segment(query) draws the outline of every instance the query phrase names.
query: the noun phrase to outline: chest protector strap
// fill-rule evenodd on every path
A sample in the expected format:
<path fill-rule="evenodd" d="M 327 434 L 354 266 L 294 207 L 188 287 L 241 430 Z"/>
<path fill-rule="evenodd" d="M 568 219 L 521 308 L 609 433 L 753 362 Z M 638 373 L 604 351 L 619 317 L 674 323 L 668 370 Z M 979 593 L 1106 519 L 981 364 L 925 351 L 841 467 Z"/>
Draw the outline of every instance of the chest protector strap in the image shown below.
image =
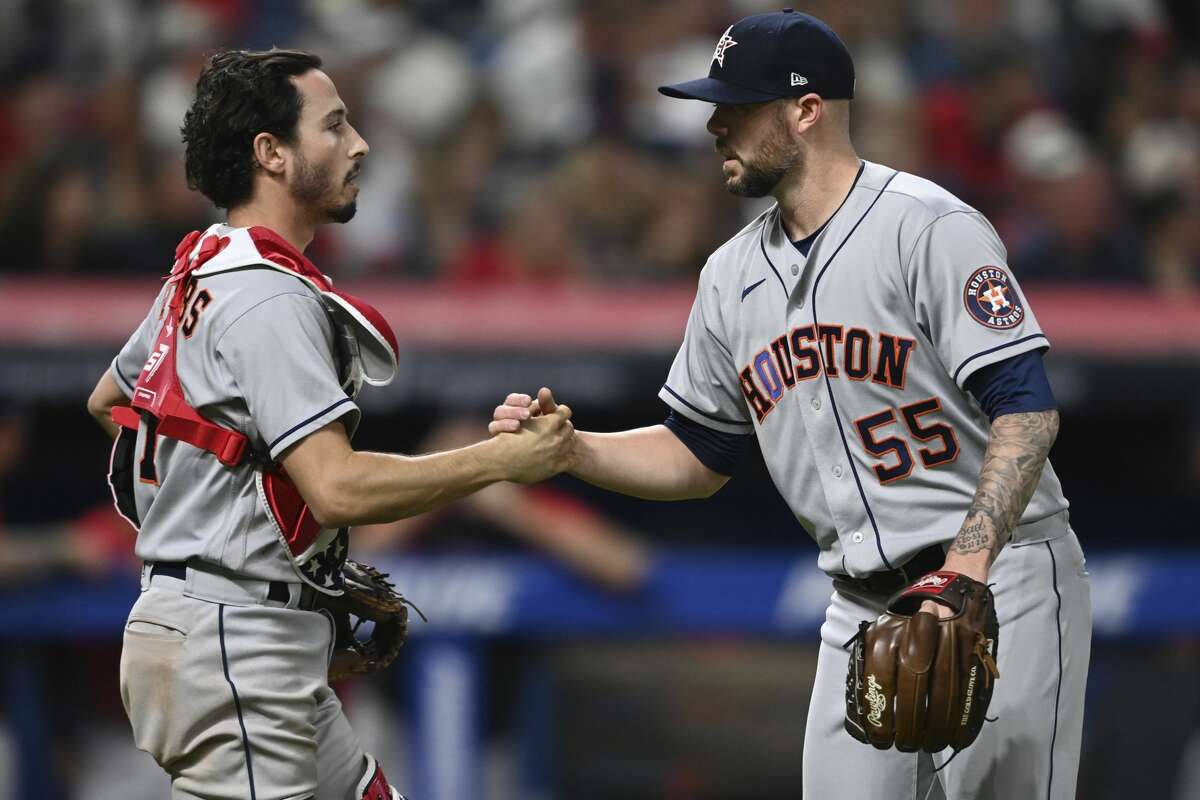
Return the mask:
<path fill-rule="evenodd" d="M 172 290 L 161 312 L 163 321 L 154 346 L 135 385 L 130 407 L 114 406 L 111 419 L 121 427 L 110 458 L 109 483 L 118 512 L 137 529 L 140 523 L 134 498 L 134 480 L 157 483 L 153 465 L 155 443 L 160 436 L 181 441 L 210 453 L 227 467 L 238 467 L 250 456 L 247 435 L 206 420 L 186 401 L 176 369 L 177 331 L 184 312 L 186 287 L 190 277 L 229 246 L 231 237 L 191 232 L 178 246 L 172 271 L 166 280 Z M 322 530 L 285 470 L 278 464 L 261 465 L 256 477 L 257 491 L 301 579 L 324 592 L 341 593 L 339 560 L 346 558 L 346 531 Z M 372 336 L 375 353 L 383 346 L 384 360 L 390 355 L 394 373 L 397 340 L 381 314 L 361 300 L 334 290 L 329 280 L 305 258 L 274 233 L 263 228 L 248 229 L 257 257 L 249 263 L 293 273 L 321 294 L 331 312 L 338 311 Z M 140 462 L 135 454 L 138 430 L 144 423 L 146 440 Z"/>

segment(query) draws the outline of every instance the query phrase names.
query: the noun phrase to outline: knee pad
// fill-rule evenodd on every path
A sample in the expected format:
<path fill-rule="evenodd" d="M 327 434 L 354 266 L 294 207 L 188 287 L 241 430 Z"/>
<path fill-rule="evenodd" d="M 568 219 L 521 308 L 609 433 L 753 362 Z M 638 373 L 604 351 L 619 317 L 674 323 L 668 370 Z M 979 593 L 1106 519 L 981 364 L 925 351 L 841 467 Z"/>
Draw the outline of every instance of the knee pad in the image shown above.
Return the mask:
<path fill-rule="evenodd" d="M 363 776 L 358 783 L 354 797 L 363 800 L 406 800 L 401 794 L 389 784 L 378 762 L 370 754 L 365 754 L 366 762 Z"/>

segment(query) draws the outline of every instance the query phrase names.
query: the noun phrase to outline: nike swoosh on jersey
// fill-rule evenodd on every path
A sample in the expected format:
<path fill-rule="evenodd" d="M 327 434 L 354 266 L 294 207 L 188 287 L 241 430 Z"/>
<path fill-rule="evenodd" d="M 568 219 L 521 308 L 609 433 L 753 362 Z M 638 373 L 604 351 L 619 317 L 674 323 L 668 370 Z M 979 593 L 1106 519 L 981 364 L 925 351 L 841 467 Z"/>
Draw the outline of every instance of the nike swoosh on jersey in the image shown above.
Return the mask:
<path fill-rule="evenodd" d="M 741 297 L 742 301 L 755 289 L 767 279 L 764 276 L 764 278 L 744 288 Z"/>

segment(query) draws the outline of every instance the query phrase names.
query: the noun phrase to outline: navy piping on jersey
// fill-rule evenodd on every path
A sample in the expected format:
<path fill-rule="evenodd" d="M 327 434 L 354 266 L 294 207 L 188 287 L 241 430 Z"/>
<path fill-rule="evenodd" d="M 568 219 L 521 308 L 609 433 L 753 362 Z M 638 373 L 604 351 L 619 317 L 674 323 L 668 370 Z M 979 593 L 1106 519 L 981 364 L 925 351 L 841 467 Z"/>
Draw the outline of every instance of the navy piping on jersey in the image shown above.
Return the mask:
<path fill-rule="evenodd" d="M 248 776 L 251 800 L 256 800 L 256 793 L 253 773 L 251 752 L 239 697 L 236 687 L 232 680 L 230 675 L 225 643 L 224 624 L 224 616 L 225 604 L 219 604 L 219 634 L 222 663 L 225 678 L 231 689 L 241 734 L 245 757 Z"/>
<path fill-rule="evenodd" d="M 882 547 L 881 536 L 878 525 L 866 496 L 857 468 L 854 457 L 849 447 L 843 427 L 825 362 L 825 356 L 821 348 L 816 349 L 821 360 L 823 377 L 829 397 L 831 406 L 847 459 L 865 510 L 871 523 L 878 551 L 885 568 L 889 570 L 894 568 L 886 556 Z M 811 294 L 811 303 L 814 325 L 819 327 L 819 319 L 817 311 L 817 290 L 819 282 L 840 251 L 854 234 L 861 223 L 869 214 L 899 172 L 895 172 L 888 179 L 868 207 L 821 269 L 813 283 Z"/>
<path fill-rule="evenodd" d="M 1051 544 L 1048 540 L 1045 544 L 1051 560 L 1052 574 L 1052 586 L 1057 600 L 1056 621 L 1058 656 L 1058 676 L 1056 688 L 1053 725 L 1050 749 L 1050 763 L 1047 787 L 1047 800 L 1052 797 L 1054 762 L 1054 750 L 1056 742 L 1058 716 L 1061 693 L 1063 673 L 1062 642 L 1061 620 L 1062 600 L 1057 584 L 1057 565 Z"/>
<path fill-rule="evenodd" d="M 860 160 L 859 168 L 849 190 L 837 208 L 823 224 L 809 237 L 801 241 L 809 241 L 810 245 L 821 232 L 840 211 L 852 194 L 865 168 L 865 162 Z M 768 255 L 765 246 L 765 240 L 767 225 L 770 215 L 763 222 L 760 234 L 760 249 L 769 266 L 780 282 L 786 297 L 790 297 L 790 293 L 783 279 Z M 776 212 L 781 213 L 777 207 Z M 804 252 L 806 259 L 808 254 Z"/>
<path fill-rule="evenodd" d="M 767 222 L 771 218 L 768 216 L 764 221 L 760 233 L 760 249 L 769 266 L 779 281 L 785 295 L 785 298 L 789 296 L 787 287 L 782 277 L 771 261 L 766 251 L 765 244 L 766 231 L 768 226 Z"/>
<path fill-rule="evenodd" d="M 135 387 L 128 382 L 121 373 L 118 368 L 113 370 L 114 373 L 124 386 L 128 388 L 131 393 L 135 392 Z"/>
<path fill-rule="evenodd" d="M 344 398 L 311 416 L 307 419 L 297 424 L 279 436 L 268 446 L 268 450 L 273 450 L 276 444 L 284 439 L 296 431 L 332 410 L 345 403 L 351 402 L 351 398 Z"/>
<path fill-rule="evenodd" d="M 708 419 L 725 424 L 736 425 L 746 427 L 751 427 L 750 423 L 744 421 L 727 419 L 702 411 L 689 402 L 672 389 L 669 385 L 665 384 L 663 388 L 680 402 L 693 411 Z"/>
<path fill-rule="evenodd" d="M 956 369 L 951 379 L 957 384 L 959 375 L 969 362 L 979 358 L 1006 348 L 1015 346 L 1037 338 L 1047 339 L 1047 347 L 1049 344 L 1047 337 L 1042 333 L 1035 333 L 1017 340 L 998 345 L 994 347 L 986 349 L 966 358 Z"/>

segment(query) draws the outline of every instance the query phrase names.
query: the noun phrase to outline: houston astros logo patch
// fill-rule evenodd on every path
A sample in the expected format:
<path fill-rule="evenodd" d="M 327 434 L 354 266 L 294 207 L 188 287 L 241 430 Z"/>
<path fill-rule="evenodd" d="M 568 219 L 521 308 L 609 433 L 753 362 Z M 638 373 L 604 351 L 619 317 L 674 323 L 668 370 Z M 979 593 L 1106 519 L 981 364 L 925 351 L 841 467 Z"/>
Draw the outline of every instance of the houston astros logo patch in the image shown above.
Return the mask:
<path fill-rule="evenodd" d="M 1006 329 L 1015 327 L 1023 321 L 1025 312 L 1019 297 L 1006 271 L 998 267 L 990 265 L 979 268 L 968 278 L 964 291 L 964 303 L 966 308 L 977 321 L 985 326 L 997 329 Z"/>

